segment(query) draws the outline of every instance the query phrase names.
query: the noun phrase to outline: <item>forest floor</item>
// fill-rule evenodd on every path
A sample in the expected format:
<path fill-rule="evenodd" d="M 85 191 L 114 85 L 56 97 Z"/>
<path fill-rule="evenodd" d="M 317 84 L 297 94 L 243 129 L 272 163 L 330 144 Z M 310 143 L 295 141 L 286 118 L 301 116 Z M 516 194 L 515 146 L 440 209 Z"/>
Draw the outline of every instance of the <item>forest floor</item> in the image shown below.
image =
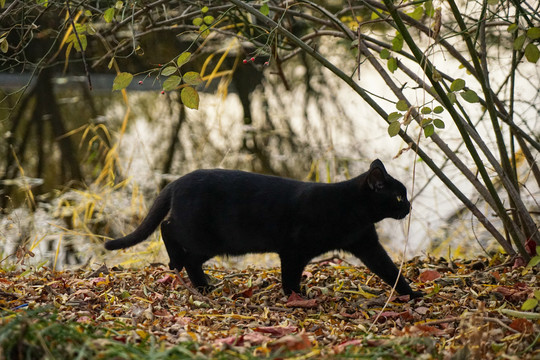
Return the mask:
<path fill-rule="evenodd" d="M 390 296 L 390 287 L 363 267 L 357 267 L 335 258 L 307 265 L 302 280 L 304 295 L 287 297 L 282 294 L 279 269 L 256 269 L 228 270 L 215 267 L 205 269 L 217 285 L 215 290 L 204 296 L 191 289 L 163 264 L 155 264 L 140 270 L 104 266 L 70 271 L 54 271 L 29 267 L 24 271 L 0 270 L 0 359 L 244 359 L 261 358 L 284 359 L 337 358 L 398 359 L 540 359 L 540 288 L 539 267 L 515 267 L 503 257 L 490 260 L 480 258 L 473 260 L 415 259 L 404 264 L 403 272 L 413 283 L 413 287 L 427 293 L 424 298 L 409 300 L 407 296 Z"/>

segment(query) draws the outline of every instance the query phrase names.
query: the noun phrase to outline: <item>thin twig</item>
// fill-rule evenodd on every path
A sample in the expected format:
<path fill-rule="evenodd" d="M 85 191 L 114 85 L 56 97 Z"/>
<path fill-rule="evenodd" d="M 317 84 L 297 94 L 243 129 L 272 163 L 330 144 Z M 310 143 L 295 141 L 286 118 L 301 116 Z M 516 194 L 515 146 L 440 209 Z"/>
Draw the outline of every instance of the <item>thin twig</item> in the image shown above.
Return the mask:
<path fill-rule="evenodd" d="M 70 7 L 69 0 L 66 0 L 66 5 L 69 18 L 71 24 L 81 52 L 83 64 L 85 69 L 86 76 L 88 80 L 89 89 L 92 90 L 92 84 L 85 55 L 85 52 L 74 22 Z"/>

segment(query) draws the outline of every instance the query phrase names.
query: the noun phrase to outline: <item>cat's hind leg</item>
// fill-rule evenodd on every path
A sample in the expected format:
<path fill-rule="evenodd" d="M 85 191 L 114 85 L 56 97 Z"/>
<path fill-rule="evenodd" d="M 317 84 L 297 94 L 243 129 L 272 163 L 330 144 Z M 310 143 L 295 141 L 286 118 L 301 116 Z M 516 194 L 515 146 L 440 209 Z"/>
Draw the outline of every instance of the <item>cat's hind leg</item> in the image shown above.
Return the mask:
<path fill-rule="evenodd" d="M 169 268 L 172 270 L 176 269 L 180 272 L 183 269 L 186 256 L 187 255 L 179 242 L 177 241 L 174 230 L 174 226 L 172 224 L 169 220 L 166 220 L 161 223 L 161 234 L 170 260 L 169 264 Z"/>
<path fill-rule="evenodd" d="M 186 256 L 184 265 L 187 272 L 190 280 L 193 286 L 198 290 L 202 292 L 208 292 L 212 290 L 212 286 L 208 284 L 207 277 L 202 268 L 202 264 L 208 260 L 210 256 L 187 253 L 186 252 Z"/>

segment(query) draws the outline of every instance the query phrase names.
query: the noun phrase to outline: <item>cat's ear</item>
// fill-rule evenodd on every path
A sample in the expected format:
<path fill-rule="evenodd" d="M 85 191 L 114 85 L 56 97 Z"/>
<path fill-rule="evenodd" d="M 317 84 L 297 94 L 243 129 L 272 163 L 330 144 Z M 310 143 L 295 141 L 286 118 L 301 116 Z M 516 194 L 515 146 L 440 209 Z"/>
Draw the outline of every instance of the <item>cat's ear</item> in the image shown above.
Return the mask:
<path fill-rule="evenodd" d="M 385 185 L 386 170 L 382 162 L 377 159 L 371 163 L 367 178 L 367 182 L 371 190 L 377 191 L 383 189 Z"/>

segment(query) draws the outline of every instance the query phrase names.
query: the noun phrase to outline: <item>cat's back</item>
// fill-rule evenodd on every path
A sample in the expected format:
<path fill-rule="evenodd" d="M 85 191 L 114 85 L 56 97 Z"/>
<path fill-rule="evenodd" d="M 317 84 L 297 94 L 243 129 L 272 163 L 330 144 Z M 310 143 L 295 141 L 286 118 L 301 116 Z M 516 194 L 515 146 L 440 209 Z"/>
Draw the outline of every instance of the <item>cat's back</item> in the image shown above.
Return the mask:
<path fill-rule="evenodd" d="M 177 180 L 172 184 L 175 188 L 175 192 L 190 193 L 192 196 L 199 192 L 219 194 L 228 196 L 238 194 L 265 194 L 270 195 L 280 193 L 286 193 L 290 195 L 307 184 L 297 180 L 236 170 L 216 169 L 199 169 L 185 175 Z"/>

